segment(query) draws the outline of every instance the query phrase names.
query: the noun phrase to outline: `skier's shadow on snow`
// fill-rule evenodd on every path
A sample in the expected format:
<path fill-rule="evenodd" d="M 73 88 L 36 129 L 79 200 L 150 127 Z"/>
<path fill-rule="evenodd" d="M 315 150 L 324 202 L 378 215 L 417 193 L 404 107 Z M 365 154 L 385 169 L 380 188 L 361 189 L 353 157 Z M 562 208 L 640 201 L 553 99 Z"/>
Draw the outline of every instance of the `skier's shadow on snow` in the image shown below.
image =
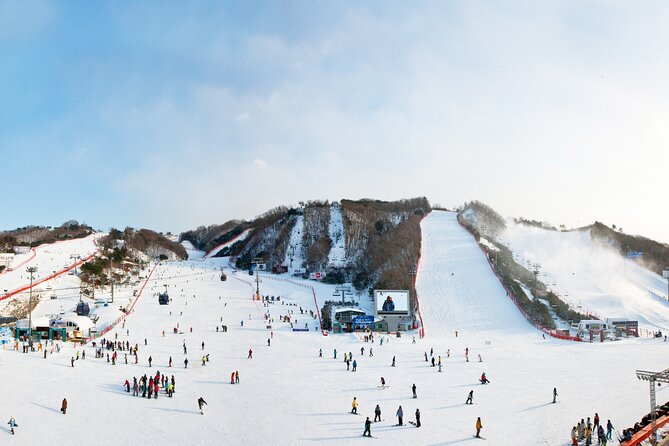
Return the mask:
<path fill-rule="evenodd" d="M 133 395 L 129 392 L 125 392 L 125 388 L 124 387 L 117 384 L 106 383 L 102 383 L 97 386 L 107 391 L 113 393 L 122 394 Z"/>
<path fill-rule="evenodd" d="M 0 425 L 0 429 L 5 432 L 11 434 L 11 430 L 4 427 L 1 427 Z"/>
<path fill-rule="evenodd" d="M 199 415 L 200 413 L 199 411 L 195 410 L 188 410 L 172 408 L 158 408 L 154 407 L 153 410 L 158 410 L 162 411 L 179 413 L 190 414 L 195 415 L 195 414 Z"/>
<path fill-rule="evenodd" d="M 543 404 L 542 404 L 525 408 L 517 411 L 516 413 L 524 412 L 538 409 L 543 407 L 552 405 L 554 403 L 548 402 Z"/>
<path fill-rule="evenodd" d="M 55 409 L 55 408 L 43 405 L 35 402 L 31 402 L 32 404 L 48 410 L 58 413 L 60 413 L 60 410 Z"/>

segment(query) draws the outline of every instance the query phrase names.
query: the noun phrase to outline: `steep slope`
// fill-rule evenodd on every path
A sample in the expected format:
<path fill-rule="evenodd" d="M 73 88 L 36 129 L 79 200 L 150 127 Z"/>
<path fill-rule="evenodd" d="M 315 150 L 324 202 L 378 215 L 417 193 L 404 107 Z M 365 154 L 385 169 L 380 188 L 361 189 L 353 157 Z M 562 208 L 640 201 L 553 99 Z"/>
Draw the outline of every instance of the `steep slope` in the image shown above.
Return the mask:
<path fill-rule="evenodd" d="M 510 225 L 500 236 L 500 240 L 508 245 L 517 257 L 519 263 L 540 264 L 540 279 L 564 300 L 580 311 L 591 312 L 602 318 L 627 318 L 639 321 L 640 325 L 648 329 L 669 329 L 669 304 L 666 300 L 666 280 L 654 273 L 624 258 L 613 248 L 593 242 L 590 230 L 561 232 L 523 225 Z"/>
<path fill-rule="evenodd" d="M 476 331 L 491 336 L 497 333 L 527 333 L 536 331 L 523 317 L 508 297 L 499 282 L 490 269 L 486 259 L 471 235 L 459 225 L 454 212 L 434 211 L 421 222 L 422 238 L 422 254 L 416 287 L 420 298 L 420 306 L 427 337 L 450 335 L 456 330 Z"/>

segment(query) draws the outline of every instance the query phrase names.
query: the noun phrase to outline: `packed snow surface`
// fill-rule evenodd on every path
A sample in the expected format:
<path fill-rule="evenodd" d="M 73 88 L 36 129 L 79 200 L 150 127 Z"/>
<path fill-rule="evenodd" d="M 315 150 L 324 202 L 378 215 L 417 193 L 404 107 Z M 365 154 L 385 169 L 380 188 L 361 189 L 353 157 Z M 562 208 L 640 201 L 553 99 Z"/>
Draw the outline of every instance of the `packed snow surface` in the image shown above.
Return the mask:
<path fill-rule="evenodd" d="M 589 230 L 564 232 L 547 230 L 523 225 L 510 225 L 499 240 L 507 244 L 517 257 L 517 262 L 524 265 L 540 264 L 540 279 L 575 309 L 584 313 L 592 313 L 601 319 L 614 318 L 626 318 L 639 321 L 640 326 L 650 330 L 669 330 L 669 303 L 666 298 L 667 288 L 667 281 L 660 276 L 623 257 L 611 248 L 593 242 Z"/>
<path fill-rule="evenodd" d="M 95 357 L 93 345 L 85 345 L 86 358 L 70 366 L 70 358 L 83 348 L 68 345 L 58 353 L 19 353 L 6 344 L 0 352 L 0 379 L 2 444 L 84 444 L 111 445 L 131 443 L 145 445 L 191 444 L 308 445 L 361 445 L 376 441 L 361 437 L 366 416 L 373 418 L 376 404 L 382 409 L 382 421 L 372 425 L 372 434 L 384 444 L 443 445 L 478 444 L 473 436 L 476 417 L 481 417 L 487 445 L 567 445 L 570 428 L 579 420 L 598 412 L 604 422 L 609 418 L 620 431 L 647 412 L 648 384 L 635 379 L 634 369 L 660 370 L 666 368 L 667 343 L 653 339 L 638 339 L 600 344 L 577 343 L 546 339 L 518 315 L 495 280 L 481 251 L 449 212 L 434 212 L 423 220 L 423 255 L 418 274 L 418 288 L 427 334 L 423 340 L 412 332 L 364 343 L 357 334 L 323 336 L 309 313 L 316 310 L 310 281 L 285 281 L 283 276 L 261 275 L 261 294 L 281 296 L 281 301 L 266 304 L 251 300 L 255 285 L 248 273 L 228 271 L 228 281 L 220 281 L 219 268 L 227 266 L 227 259 L 160 263 L 125 324 L 108 333 L 105 338 L 138 344 L 138 364 L 130 357 L 126 366 L 122 350 L 116 365 Z M 149 400 L 124 392 L 123 381 L 158 371 L 176 377 L 176 394 Z M 401 404 L 407 421 L 413 421 L 415 410 L 420 408 L 422 427 L 396 426 L 395 412 Z M 331 297 L 334 287 L 316 283 L 318 306 Z M 154 295 L 166 284 L 173 302 L 160 306 Z M 444 365 L 441 373 L 424 360 L 432 348 Z M 357 372 L 348 371 L 342 357 L 349 351 L 357 362 Z M 15 436 L 6 433 L 6 422 L 13 414 L 19 426 Z M 289 314 L 294 328 L 309 327 L 310 331 L 294 332 L 289 324 L 278 319 Z M 64 396 L 69 400 L 67 416 L 58 412 Z M 358 416 L 350 413 L 353 396 L 359 401 Z M 239 370 L 240 384 L 230 384 L 230 373 Z M 197 397 L 205 398 L 204 416 L 197 410 Z M 491 383 L 483 386 L 477 381 L 484 370 Z M 464 405 L 469 390 L 474 390 L 474 405 Z M 658 400 L 669 399 L 664 387 L 658 389 Z M 558 388 L 558 403 L 551 404 L 553 386 Z M 412 399 L 411 386 L 416 383 L 418 398 Z M 203 367 L 201 358 L 208 353 L 211 359 Z M 464 359 L 465 348 L 469 348 L 469 363 Z M 381 376 L 389 387 L 379 388 Z M 171 356 L 175 365 L 166 367 Z"/>
<path fill-rule="evenodd" d="M 332 204 L 330 212 L 329 235 L 332 245 L 328 255 L 328 265 L 331 267 L 344 267 L 346 263 L 345 238 L 345 234 L 342 217 L 341 207 L 337 204 Z"/>

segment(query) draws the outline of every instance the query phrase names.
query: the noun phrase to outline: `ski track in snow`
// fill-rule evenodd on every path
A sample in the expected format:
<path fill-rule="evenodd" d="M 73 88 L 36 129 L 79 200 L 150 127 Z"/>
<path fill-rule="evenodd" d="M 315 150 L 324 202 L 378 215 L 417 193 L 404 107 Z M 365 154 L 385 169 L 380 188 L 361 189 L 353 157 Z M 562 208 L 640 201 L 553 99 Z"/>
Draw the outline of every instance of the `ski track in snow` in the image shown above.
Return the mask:
<path fill-rule="evenodd" d="M 636 380 L 634 369 L 664 370 L 668 344 L 651 338 L 592 344 L 545 339 L 519 314 L 494 277 L 481 251 L 451 213 L 434 211 L 422 221 L 423 255 L 417 277 L 427 338 L 419 339 L 417 333 L 405 333 L 401 338 L 387 337 L 383 345 L 362 342 L 358 336 L 350 334 L 322 336 L 309 316 L 299 314 L 299 308 L 315 310 L 310 288 L 261 277 L 261 293 L 281 296 L 284 303 L 264 304 L 251 300 L 255 284 L 247 272 L 229 270 L 226 259 L 161 263 L 125 324 L 131 335 L 119 327 L 106 336 L 139 345 L 139 364 L 123 364 L 123 351 L 116 366 L 94 357 L 93 347 L 85 345 L 87 359 L 68 364 L 76 349 L 71 345 L 43 360 L 40 352 L 24 354 L 1 348 L 0 423 L 15 415 L 18 425 L 15 437 L 0 431 L 2 444 L 61 444 L 70 443 L 114 445 L 130 442 L 143 445 L 189 444 L 312 445 L 363 445 L 371 441 L 361 437 L 366 416 L 373 418 L 375 404 L 380 404 L 384 421 L 372 424 L 372 435 L 386 444 L 453 445 L 472 443 L 476 416 L 480 416 L 484 426 L 481 433 L 490 445 L 568 445 L 569 431 L 576 421 L 598 412 L 604 421 L 610 418 L 618 430 L 631 425 L 648 411 L 647 383 Z M 124 380 L 159 370 L 176 378 L 175 398 L 142 399 L 126 394 L 122 387 Z M 408 423 L 418 407 L 423 427 L 395 427 L 397 406 L 402 405 Z M 276 321 L 291 308 L 298 327 L 306 323 L 313 329 L 308 332 L 292 332 L 288 324 Z M 443 360 L 443 373 L 425 363 L 423 354 L 432 348 Z M 307 281 L 303 283 L 314 286 L 320 304 L 332 295 L 333 286 Z M 174 302 L 160 306 L 153 294 L 162 290 L 165 283 Z M 358 372 L 346 372 L 343 352 L 351 352 L 358 363 Z M 270 331 L 262 315 L 267 311 L 274 317 L 272 347 L 266 346 Z M 231 371 L 239 370 L 241 384 L 228 384 Z M 359 403 L 359 417 L 349 414 L 354 395 Z M 69 401 L 67 416 L 58 411 L 63 396 Z M 484 386 L 476 381 L 484 370 L 492 383 Z M 201 395 L 208 403 L 200 416 L 196 402 Z M 464 405 L 468 391 L 474 389 L 474 405 Z M 669 399 L 664 386 L 658 389 L 658 401 Z M 553 386 L 558 388 L 558 404 L 550 404 Z M 215 325 L 227 324 L 228 333 L 216 333 Z M 418 399 L 411 399 L 411 384 L 417 384 Z M 220 281 L 219 270 L 227 268 L 228 281 Z M 202 367 L 200 358 L 208 352 L 211 361 Z M 464 362 L 464 348 L 470 348 L 470 362 Z M 377 389 L 382 375 L 389 388 Z M 182 342 L 186 342 L 189 355 L 183 355 Z M 183 367 L 184 356 L 191 361 L 187 370 Z M 153 356 L 153 368 L 146 364 L 149 355 Z M 248 348 L 253 348 L 253 359 L 247 359 Z M 176 366 L 167 369 L 169 355 Z M 183 333 L 172 333 L 177 323 Z M 398 366 L 389 367 L 394 355 Z"/>

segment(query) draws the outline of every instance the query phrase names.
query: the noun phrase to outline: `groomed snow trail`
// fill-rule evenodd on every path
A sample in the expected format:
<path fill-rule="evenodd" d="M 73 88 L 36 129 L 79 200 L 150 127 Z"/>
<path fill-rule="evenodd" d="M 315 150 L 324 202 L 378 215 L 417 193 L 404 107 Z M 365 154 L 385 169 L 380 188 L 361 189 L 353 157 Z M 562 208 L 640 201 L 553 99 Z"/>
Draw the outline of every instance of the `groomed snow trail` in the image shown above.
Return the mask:
<path fill-rule="evenodd" d="M 515 306 L 491 270 L 484 253 L 480 249 L 472 236 L 457 222 L 456 213 L 450 212 L 434 211 L 423 220 L 421 227 L 423 240 L 421 261 L 418 273 L 417 288 L 420 300 L 421 311 L 425 325 L 426 337 L 451 336 L 455 330 L 481 333 L 487 337 L 494 336 L 499 333 L 538 333 L 535 329 L 527 322 Z"/>

